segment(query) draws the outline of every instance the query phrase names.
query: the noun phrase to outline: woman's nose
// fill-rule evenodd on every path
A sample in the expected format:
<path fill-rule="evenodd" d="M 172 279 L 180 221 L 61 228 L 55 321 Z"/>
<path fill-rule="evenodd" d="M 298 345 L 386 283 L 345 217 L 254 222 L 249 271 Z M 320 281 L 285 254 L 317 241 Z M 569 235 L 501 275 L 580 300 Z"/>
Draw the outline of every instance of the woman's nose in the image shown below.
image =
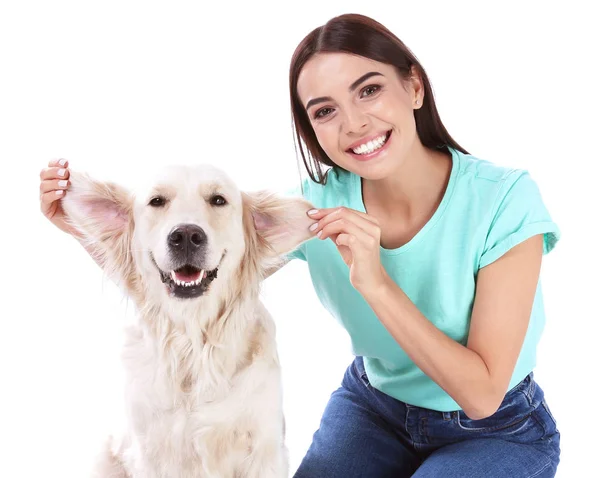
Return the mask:
<path fill-rule="evenodd" d="M 343 125 L 345 133 L 349 134 L 358 133 L 366 129 L 369 123 L 368 116 L 362 111 L 358 108 L 352 108 L 346 110 L 344 117 L 344 121 Z"/>

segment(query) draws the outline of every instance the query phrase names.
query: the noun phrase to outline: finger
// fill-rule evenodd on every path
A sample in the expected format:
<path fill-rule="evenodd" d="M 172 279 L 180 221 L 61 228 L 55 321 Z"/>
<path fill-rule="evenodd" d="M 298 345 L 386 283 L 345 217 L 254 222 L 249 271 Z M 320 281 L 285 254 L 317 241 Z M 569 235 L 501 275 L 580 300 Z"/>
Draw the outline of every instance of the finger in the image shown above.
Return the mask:
<path fill-rule="evenodd" d="M 57 190 L 55 191 L 50 191 L 45 193 L 40 196 L 40 201 L 43 212 L 44 211 L 48 210 L 53 203 L 66 195 L 64 190 Z"/>
<path fill-rule="evenodd" d="M 67 168 L 68 166 L 68 160 L 67 160 L 63 158 L 55 158 L 51 160 L 50 159 L 48 166 L 48 167 Z"/>
<path fill-rule="evenodd" d="M 324 217 L 317 223 L 318 225 L 313 227 L 313 231 L 317 233 L 329 224 L 336 221 L 340 220 L 354 224 L 359 227 L 368 234 L 379 240 L 380 234 L 380 229 L 377 224 L 367 219 L 362 215 L 356 213 L 352 210 L 343 208 L 336 210 Z"/>
<path fill-rule="evenodd" d="M 373 247 L 376 241 L 373 237 L 365 232 L 365 231 L 355 224 L 344 219 L 340 219 L 326 225 L 322 230 L 317 233 L 318 237 L 323 240 L 337 234 L 349 234 L 353 236 L 364 246 L 369 247 Z"/>
<path fill-rule="evenodd" d="M 56 167 L 49 167 L 41 170 L 40 175 L 40 180 L 64 179 L 68 179 L 70 175 L 70 171 L 66 168 Z"/>
<path fill-rule="evenodd" d="M 309 210 L 307 213 L 310 217 L 316 220 L 319 220 L 328 215 L 333 214 L 345 214 L 350 212 L 359 216 L 373 223 L 378 224 L 377 219 L 367 214 L 360 211 L 353 209 L 349 208 L 343 207 L 330 208 L 316 209 Z"/>
<path fill-rule="evenodd" d="M 350 234 L 342 233 L 343 234 L 338 234 L 334 241 L 337 246 L 345 246 L 351 249 L 356 246 L 356 237 Z"/>
<path fill-rule="evenodd" d="M 53 191 L 59 190 L 63 190 L 67 189 L 70 185 L 69 181 L 65 179 L 58 180 L 43 180 L 40 184 L 40 194 L 42 194 Z"/>
<path fill-rule="evenodd" d="M 329 240 L 332 240 L 336 246 L 345 263 L 350 266 L 351 265 L 354 252 L 349 245 L 351 240 L 353 243 L 353 247 L 356 240 L 355 237 L 349 234 L 337 234 L 331 236 Z"/>

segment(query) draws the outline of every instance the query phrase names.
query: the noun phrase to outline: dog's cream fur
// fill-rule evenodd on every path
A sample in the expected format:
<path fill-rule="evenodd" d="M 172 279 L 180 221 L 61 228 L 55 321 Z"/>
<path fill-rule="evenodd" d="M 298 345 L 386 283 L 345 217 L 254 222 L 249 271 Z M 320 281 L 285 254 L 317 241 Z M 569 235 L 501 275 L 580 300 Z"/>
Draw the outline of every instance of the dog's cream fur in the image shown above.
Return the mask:
<path fill-rule="evenodd" d="M 274 266 L 281 256 L 309 238 L 307 210 L 312 206 L 301 198 L 285 198 L 265 193 L 242 193 L 222 171 L 209 166 L 167 168 L 147 187 L 131 193 L 116 184 L 99 182 L 82 173 L 72 173 L 70 190 L 62 201 L 68 218 L 80 232 L 96 260 L 123 289 L 136 305 L 136 322 L 128 328 L 122 357 L 126 374 L 125 406 L 126 428 L 123 434 L 113 435 L 102 452 L 94 470 L 94 477 L 179 478 L 260 478 L 288 476 L 287 453 L 285 446 L 279 359 L 276 351 L 274 322 L 259 300 L 259 287 L 266 270 Z M 205 231 L 208 245 L 204 261 L 207 270 L 218 267 L 218 275 L 203 295 L 189 299 L 175 298 L 162 281 L 159 269 L 168 272 L 170 261 L 166 235 L 174 226 L 181 223 L 196 224 Z M 158 193 L 168 201 L 163 207 L 151 207 L 148 201 Z M 216 193 L 228 201 L 225 206 L 216 206 L 210 202 Z"/>

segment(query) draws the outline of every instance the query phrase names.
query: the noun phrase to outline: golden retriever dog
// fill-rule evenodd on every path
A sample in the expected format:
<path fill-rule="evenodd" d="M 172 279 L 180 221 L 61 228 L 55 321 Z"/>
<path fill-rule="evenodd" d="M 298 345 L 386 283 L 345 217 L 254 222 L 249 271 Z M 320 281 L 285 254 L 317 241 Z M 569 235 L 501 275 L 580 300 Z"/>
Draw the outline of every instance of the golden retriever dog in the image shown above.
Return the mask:
<path fill-rule="evenodd" d="M 280 367 L 275 340 L 275 324 L 258 297 L 261 281 L 282 256 L 310 237 L 307 211 L 312 206 L 301 198 L 289 198 L 262 192 L 242 193 L 225 173 L 214 167 L 205 165 L 194 167 L 175 166 L 167 168 L 150 183 L 131 192 L 114 183 L 100 182 L 82 173 L 72 172 L 69 192 L 62 200 L 68 219 L 82 235 L 87 248 L 111 278 L 117 282 L 136 306 L 136 321 L 127 326 L 122 360 L 125 370 L 125 425 L 124 432 L 111 436 L 94 467 L 94 477 L 179 478 L 280 478 L 288 475 L 288 460 L 284 437 Z"/>

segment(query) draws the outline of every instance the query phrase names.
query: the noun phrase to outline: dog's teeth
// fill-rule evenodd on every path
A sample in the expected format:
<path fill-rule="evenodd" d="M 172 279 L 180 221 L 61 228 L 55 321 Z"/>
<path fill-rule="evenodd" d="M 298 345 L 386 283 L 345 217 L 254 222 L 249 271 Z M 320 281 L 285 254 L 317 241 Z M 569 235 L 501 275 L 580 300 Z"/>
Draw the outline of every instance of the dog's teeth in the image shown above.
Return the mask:
<path fill-rule="evenodd" d="M 198 286 L 206 276 L 207 274 L 205 270 L 201 270 L 197 279 L 192 281 L 186 281 L 178 279 L 176 275 L 174 269 L 169 275 L 172 280 L 177 286 L 184 287 L 191 287 Z"/>

